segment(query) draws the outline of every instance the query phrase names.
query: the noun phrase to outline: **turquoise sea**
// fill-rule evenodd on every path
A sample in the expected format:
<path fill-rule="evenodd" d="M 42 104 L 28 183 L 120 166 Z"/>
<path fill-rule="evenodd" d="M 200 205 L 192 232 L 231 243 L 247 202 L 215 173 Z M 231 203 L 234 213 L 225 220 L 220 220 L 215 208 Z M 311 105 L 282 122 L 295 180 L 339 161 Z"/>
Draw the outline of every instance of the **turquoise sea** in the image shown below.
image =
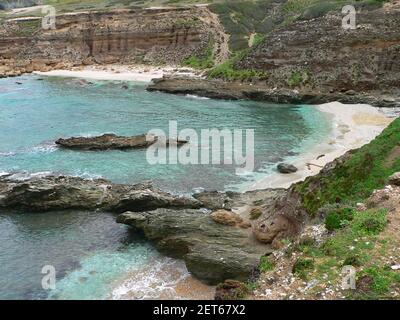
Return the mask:
<path fill-rule="evenodd" d="M 106 81 L 84 81 L 80 79 L 29 75 L 16 78 L 0 79 L 0 173 L 17 173 L 20 178 L 32 174 L 60 173 L 91 178 L 102 177 L 118 183 L 135 183 L 151 179 L 157 187 L 175 193 L 190 193 L 200 189 L 223 190 L 241 190 L 241 186 L 273 171 L 278 162 L 294 158 L 299 154 L 305 152 L 327 137 L 331 128 L 326 116 L 311 106 L 279 105 L 247 101 L 224 101 L 146 92 L 144 84 Z M 161 273 L 148 271 L 149 265 L 161 268 L 174 262 L 158 254 L 151 245 L 133 233 L 125 226 L 116 224 L 113 214 L 93 212 L 70 212 L 34 213 L 0 211 L 0 299 L 94 299 L 113 298 L 113 288 L 130 274 L 144 270 L 139 298 L 157 297 L 158 288 L 162 290 L 177 279 L 148 279 Z M 120 135 L 134 135 L 146 133 L 151 129 L 160 128 L 167 132 L 170 120 L 178 121 L 178 129 L 193 128 L 198 132 L 202 129 L 255 129 L 255 172 L 237 176 L 233 165 L 148 165 L 145 150 L 93 152 L 79 152 L 58 149 L 54 141 L 60 137 L 100 135 L 104 133 L 114 133 Z M 42 275 L 41 270 L 44 265 L 53 265 L 57 272 L 56 290 L 51 291 L 43 290 L 41 286 Z M 184 268 L 179 264 L 180 272 L 184 274 Z"/>

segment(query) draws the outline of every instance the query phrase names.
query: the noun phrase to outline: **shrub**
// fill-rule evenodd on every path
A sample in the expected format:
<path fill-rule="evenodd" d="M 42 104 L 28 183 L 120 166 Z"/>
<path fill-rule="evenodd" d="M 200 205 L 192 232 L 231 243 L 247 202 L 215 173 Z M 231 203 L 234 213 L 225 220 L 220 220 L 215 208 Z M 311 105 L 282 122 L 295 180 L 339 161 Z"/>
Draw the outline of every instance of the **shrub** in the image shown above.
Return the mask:
<path fill-rule="evenodd" d="M 354 212 L 354 208 L 340 208 L 342 209 L 337 209 L 328 213 L 325 220 L 325 226 L 327 230 L 332 231 L 339 229 L 345 225 L 349 223 L 348 222 L 352 220 Z"/>

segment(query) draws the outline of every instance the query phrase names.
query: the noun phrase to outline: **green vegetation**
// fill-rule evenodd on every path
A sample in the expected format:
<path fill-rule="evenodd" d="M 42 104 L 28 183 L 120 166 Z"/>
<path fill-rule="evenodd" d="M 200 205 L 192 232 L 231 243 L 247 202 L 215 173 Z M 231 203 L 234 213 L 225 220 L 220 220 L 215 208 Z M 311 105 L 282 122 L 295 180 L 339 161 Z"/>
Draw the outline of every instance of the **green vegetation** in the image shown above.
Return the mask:
<path fill-rule="evenodd" d="M 223 63 L 215 67 L 211 70 L 207 74 L 209 78 L 220 78 L 229 81 L 233 81 L 238 80 L 242 81 L 255 80 L 262 80 L 268 77 L 267 73 L 258 70 L 248 69 L 239 69 L 235 68 L 235 64 L 247 54 L 247 50 L 235 54 L 229 59 Z"/>
<path fill-rule="evenodd" d="M 32 35 L 39 30 L 40 30 L 41 25 L 41 21 L 39 20 L 21 20 L 23 21 L 19 21 L 18 24 L 19 29 L 15 32 L 17 36 L 30 36 Z"/>
<path fill-rule="evenodd" d="M 298 86 L 306 84 L 309 80 L 310 77 L 309 77 L 308 73 L 304 71 L 303 72 L 297 71 L 293 71 L 295 72 L 292 72 L 288 80 L 287 79 L 287 84 L 291 87 L 298 87 Z"/>
<path fill-rule="evenodd" d="M 376 211 L 372 210 L 362 212 L 356 212 L 353 217 L 352 227 L 355 232 L 359 234 L 366 235 L 374 235 L 378 234 L 383 231 L 387 223 L 386 214 L 387 214 L 386 210 L 378 210 Z"/>
<path fill-rule="evenodd" d="M 200 70 L 212 68 L 214 64 L 213 46 L 211 42 L 204 52 L 197 54 L 191 56 L 183 61 L 182 64 L 186 66 L 191 67 L 195 69 L 202 69 Z"/>
<path fill-rule="evenodd" d="M 323 243 L 320 246 L 313 243 L 300 245 L 297 248 L 302 254 L 293 267 L 293 272 L 299 277 L 305 280 L 315 279 L 322 283 L 329 282 L 340 286 L 342 279 L 342 267 L 350 265 L 357 268 L 357 281 L 356 283 L 357 291 L 351 290 L 346 291 L 347 298 L 366 299 L 376 299 L 387 298 L 386 294 L 388 294 L 392 288 L 400 286 L 400 274 L 390 269 L 383 257 L 387 254 L 388 247 L 391 243 L 396 251 L 396 243 L 391 242 L 388 235 L 381 235 L 387 223 L 386 218 L 387 214 L 386 210 L 368 210 L 361 212 L 354 211 L 352 220 L 351 220 Z M 367 288 L 364 288 L 364 282 L 368 283 Z"/>
<path fill-rule="evenodd" d="M 272 271 L 274 268 L 274 264 L 271 260 L 270 257 L 266 256 L 262 256 L 260 260 L 259 268 L 261 272 L 265 272 Z"/>
<path fill-rule="evenodd" d="M 400 171 L 400 157 L 393 157 L 394 153 L 399 152 L 400 132 L 400 119 L 396 119 L 375 139 L 370 143 L 357 150 L 350 152 L 348 161 L 339 161 L 334 169 L 324 174 L 308 178 L 303 182 L 296 185 L 295 189 L 301 196 L 303 208 L 311 215 L 315 215 L 320 208 L 329 204 L 341 203 L 343 204 L 362 200 L 371 194 L 373 190 L 378 188 L 383 187 L 388 177 L 395 172 Z"/>
<path fill-rule="evenodd" d="M 348 224 L 353 218 L 354 213 L 354 209 L 352 208 L 341 208 L 329 212 L 326 217 L 325 222 L 325 226 L 327 230 L 331 231 L 339 229 Z"/>
<path fill-rule="evenodd" d="M 292 272 L 297 275 L 301 278 L 306 278 L 306 274 L 311 270 L 313 270 L 315 266 L 314 264 L 314 260 L 301 257 L 299 258 L 298 258 L 293 267 Z"/>

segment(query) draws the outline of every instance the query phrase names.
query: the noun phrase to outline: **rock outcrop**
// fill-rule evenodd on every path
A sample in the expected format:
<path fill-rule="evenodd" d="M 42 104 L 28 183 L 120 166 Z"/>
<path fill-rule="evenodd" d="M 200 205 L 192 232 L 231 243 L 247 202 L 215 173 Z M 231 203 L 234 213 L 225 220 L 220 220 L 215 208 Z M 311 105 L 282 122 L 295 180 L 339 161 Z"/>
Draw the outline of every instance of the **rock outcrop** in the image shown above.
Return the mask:
<path fill-rule="evenodd" d="M 34 212 L 39 211 L 48 211 L 70 209 L 82 209 L 99 210 L 116 212 L 152 210 L 158 208 L 199 208 L 202 203 L 192 198 L 180 197 L 169 194 L 155 188 L 148 183 L 144 183 L 135 185 L 127 185 L 115 184 L 103 179 L 88 180 L 77 177 L 57 176 L 50 176 L 38 177 L 32 176 L 18 180 L 15 175 L 6 175 L 0 177 L 0 208 L 30 211 Z"/>
<path fill-rule="evenodd" d="M 381 8 L 373 10 L 365 8 L 357 10 L 356 17 L 356 29 L 346 29 L 341 26 L 344 15 L 339 8 L 317 18 L 308 20 L 300 19 L 290 24 L 286 24 L 268 34 L 263 42 L 252 49 L 250 53 L 237 63 L 236 68 L 262 71 L 268 73 L 268 78 L 263 84 L 270 88 L 296 88 L 303 92 L 311 92 L 317 90 L 322 93 L 354 91 L 359 92 L 378 92 L 395 96 L 399 94 L 400 76 L 400 17 L 400 5 L 395 3 L 389 8 Z"/>
<path fill-rule="evenodd" d="M 55 143 L 60 146 L 64 148 L 72 149 L 77 150 L 108 150 L 115 149 L 119 150 L 132 149 L 145 148 L 152 145 L 158 141 L 166 146 L 174 143 L 178 146 L 187 143 L 187 141 L 181 140 L 165 140 L 163 141 L 157 137 L 148 135 L 130 136 L 131 137 L 118 136 L 114 134 L 105 134 L 101 136 L 89 137 L 75 137 L 64 139 L 58 139 Z"/>
<path fill-rule="evenodd" d="M 184 260 L 189 271 L 198 278 L 210 284 L 216 284 L 227 279 L 234 279 L 242 281 L 246 281 L 258 267 L 260 256 L 271 252 L 271 248 L 258 242 L 253 238 L 251 230 L 216 223 L 208 212 L 201 210 L 190 210 L 158 209 L 153 211 L 141 212 L 127 212 L 118 216 L 117 221 L 128 225 L 144 233 L 145 237 L 151 240 L 161 252 L 167 255 Z"/>
<path fill-rule="evenodd" d="M 184 77 L 174 77 L 166 76 L 160 79 L 155 79 L 147 88 L 148 91 L 158 91 L 173 94 L 191 94 L 214 99 L 237 100 L 249 100 L 270 102 L 274 103 L 297 104 L 321 104 L 336 101 L 346 104 L 355 104 L 360 103 L 369 104 L 378 107 L 396 107 L 400 106 L 400 97 L 396 94 L 391 94 L 383 95 L 379 92 L 350 92 L 352 91 L 337 92 L 321 91 L 317 88 L 303 88 L 300 90 L 282 87 L 284 88 L 269 87 L 264 83 L 259 82 L 255 83 L 227 82 L 217 79 L 203 79 Z"/>

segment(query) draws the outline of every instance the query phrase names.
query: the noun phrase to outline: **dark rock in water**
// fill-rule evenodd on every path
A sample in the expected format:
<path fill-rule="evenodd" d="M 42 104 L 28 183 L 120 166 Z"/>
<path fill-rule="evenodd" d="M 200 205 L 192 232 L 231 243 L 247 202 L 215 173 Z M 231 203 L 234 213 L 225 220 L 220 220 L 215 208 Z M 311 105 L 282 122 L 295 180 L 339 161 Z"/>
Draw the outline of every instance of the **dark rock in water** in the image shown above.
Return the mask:
<path fill-rule="evenodd" d="M 58 139 L 55 143 L 60 146 L 66 148 L 80 150 L 108 150 L 115 149 L 122 150 L 126 149 L 145 148 L 153 144 L 158 141 L 157 137 L 149 135 L 142 135 L 126 137 L 122 136 L 118 136 L 114 134 L 105 134 L 101 136 L 89 137 L 73 137 L 65 139 Z M 187 143 L 187 141 L 181 140 L 176 141 L 166 140 L 166 145 L 172 144 L 174 141 L 178 146 Z"/>
<path fill-rule="evenodd" d="M 130 87 L 127 85 L 122 85 L 122 89 L 128 89 Z"/>
<path fill-rule="evenodd" d="M 88 180 L 77 177 L 56 176 L 36 177 L 32 177 L 22 180 L 15 180 L 12 175 L 0 176 L 0 208 L 4 208 L 31 211 L 48 211 L 68 209 L 96 209 L 106 211 L 117 212 L 151 210 L 158 208 L 198 208 L 201 206 L 200 202 L 192 198 L 178 197 L 159 190 L 153 187 L 148 183 L 133 185 L 128 185 L 114 184 L 104 179 Z"/>
<path fill-rule="evenodd" d="M 215 300 L 238 300 L 243 299 L 249 294 L 249 290 L 247 286 L 243 283 L 239 281 L 233 280 L 226 280 L 222 283 L 218 284 L 215 294 Z"/>
<path fill-rule="evenodd" d="M 157 210 L 139 213 L 127 212 L 117 217 L 117 222 L 126 224 L 137 230 L 142 231 L 147 238 L 155 243 L 156 247 L 164 254 L 184 260 L 189 271 L 198 278 L 210 284 L 216 284 L 228 279 L 234 279 L 242 281 L 246 281 L 258 264 L 261 255 L 272 252 L 270 247 L 254 241 L 251 229 L 246 229 L 215 223 L 210 214 L 200 210 L 186 209 L 182 210 L 166 209 L 157 209 Z"/>
<path fill-rule="evenodd" d="M 280 173 L 287 174 L 296 172 L 299 170 L 294 166 L 289 164 L 283 163 L 279 163 L 281 164 L 278 164 L 277 168 Z"/>

